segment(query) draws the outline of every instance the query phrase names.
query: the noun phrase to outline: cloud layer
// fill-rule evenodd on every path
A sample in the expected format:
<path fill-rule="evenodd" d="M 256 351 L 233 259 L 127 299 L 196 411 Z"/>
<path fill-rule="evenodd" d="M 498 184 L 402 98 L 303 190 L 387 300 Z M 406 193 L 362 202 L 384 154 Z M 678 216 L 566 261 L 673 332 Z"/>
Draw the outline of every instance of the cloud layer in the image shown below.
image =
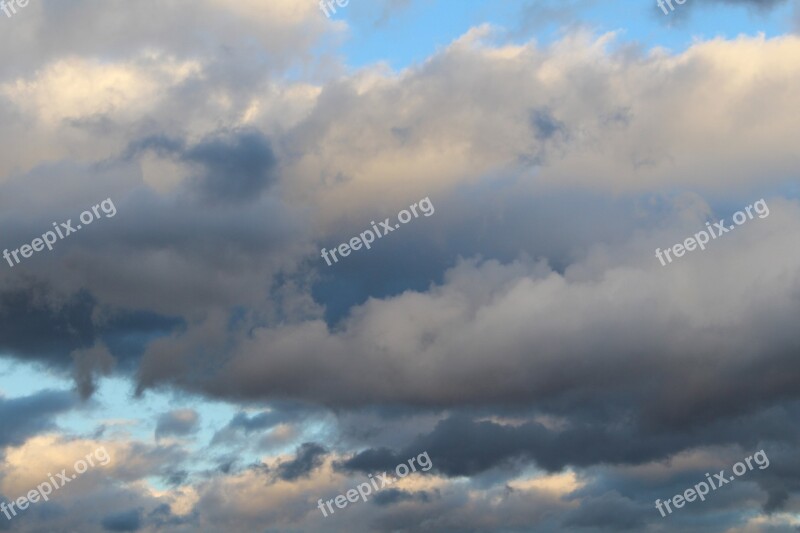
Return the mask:
<path fill-rule="evenodd" d="M 800 474 L 798 430 L 800 274 L 797 129 L 792 110 L 800 108 L 800 39 L 795 34 L 702 38 L 679 52 L 632 42 L 620 33 L 594 32 L 578 22 L 598 2 L 517 2 L 525 32 L 545 27 L 540 15 L 565 27 L 552 43 L 507 39 L 497 26 L 478 23 L 419 63 L 397 71 L 382 63 L 351 69 L 328 48 L 349 31 L 346 22 L 325 20 L 313 1 L 61 2 L 40 0 L 4 23 L 0 44 L 16 50 L 0 68 L 0 219 L 4 249 L 15 250 L 109 197 L 118 211 L 16 265 L 0 266 L 0 356 L 74 387 L 0 398 L 0 495 L 9 502 L 102 444 L 113 459 L 1 526 L 16 531 L 674 531 L 707 532 L 791 531 L 796 525 Z M 652 505 L 763 448 L 772 464 L 663 520 Z M 318 255 L 427 196 L 437 211 L 329 267 Z M 326 518 L 316 506 L 426 451 L 434 465 Z M 663 267 L 654 250 L 666 249 L 761 199 L 770 210 Z M 135 420 L 96 420 L 94 431 L 74 432 L 60 422 L 72 416 L 91 418 L 113 399 L 98 392 L 108 378 L 124 380 L 132 389 L 118 394 L 147 414 Z M 419 7 L 417 1 L 380 3 L 379 29 Z M 786 6 L 782 1 L 750 1 L 764 12 Z"/>

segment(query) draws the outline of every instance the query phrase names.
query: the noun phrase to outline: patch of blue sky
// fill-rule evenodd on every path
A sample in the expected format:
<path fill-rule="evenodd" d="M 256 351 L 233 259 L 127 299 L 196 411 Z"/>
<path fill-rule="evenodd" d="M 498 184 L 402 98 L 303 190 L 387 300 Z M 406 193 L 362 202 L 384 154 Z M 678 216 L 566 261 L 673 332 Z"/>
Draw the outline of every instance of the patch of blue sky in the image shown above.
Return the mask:
<path fill-rule="evenodd" d="M 202 446 L 210 442 L 215 431 L 227 424 L 238 410 L 225 402 L 215 402 L 172 392 L 149 391 L 140 398 L 133 399 L 134 384 L 129 378 L 121 376 L 99 378 L 97 389 L 91 399 L 79 404 L 75 409 L 58 415 L 55 419 L 62 432 L 70 435 L 90 437 L 104 424 L 105 430 L 102 438 L 112 437 L 117 432 L 131 438 L 149 443 L 153 442 L 158 415 L 174 409 L 191 408 L 200 412 L 200 429 L 191 439 Z M 3 357 L 0 361 L 0 392 L 6 399 L 28 396 L 47 389 L 66 391 L 74 389 L 73 379 L 67 374 L 58 374 L 48 370 L 37 364 L 21 362 Z"/>
<path fill-rule="evenodd" d="M 332 20 L 344 22 L 348 28 L 345 38 L 334 52 L 339 53 L 350 68 L 359 68 L 384 61 L 397 71 L 422 62 L 474 27 L 487 23 L 499 29 L 498 36 L 507 41 L 519 43 L 533 40 L 542 45 L 546 45 L 558 39 L 567 28 L 584 27 L 597 35 L 618 30 L 621 40 L 637 43 L 646 49 L 664 47 L 676 52 L 682 51 L 698 39 L 710 39 L 715 37 L 734 38 L 740 34 L 755 35 L 762 33 L 768 38 L 792 32 L 792 5 L 787 2 L 770 11 L 706 0 L 688 0 L 666 16 L 653 0 L 501 0 L 412 0 L 394 3 L 397 7 L 387 9 L 388 3 L 351 0 L 347 7 L 338 9 Z"/>

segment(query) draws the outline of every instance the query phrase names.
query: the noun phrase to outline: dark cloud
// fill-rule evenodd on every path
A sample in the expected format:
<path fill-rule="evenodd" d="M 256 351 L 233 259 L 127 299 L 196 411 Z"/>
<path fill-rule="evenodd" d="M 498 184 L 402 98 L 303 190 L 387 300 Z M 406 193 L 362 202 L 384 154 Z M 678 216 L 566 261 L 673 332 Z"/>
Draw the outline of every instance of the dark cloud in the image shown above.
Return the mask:
<path fill-rule="evenodd" d="M 569 527 L 590 528 L 602 531 L 627 531 L 631 530 L 642 531 L 646 523 L 652 519 L 652 507 L 636 503 L 618 494 L 611 492 L 598 497 L 586 498 L 580 501 L 580 507 L 576 510 L 567 514 L 564 525 Z"/>
<path fill-rule="evenodd" d="M 130 159 L 144 152 L 151 151 L 161 156 L 179 156 L 184 153 L 186 144 L 184 139 L 174 138 L 162 133 L 153 135 L 136 140 L 130 143 L 123 157 L 126 159 Z"/>
<path fill-rule="evenodd" d="M 57 296 L 41 283 L 34 283 L 25 288 L 11 288 L 0 292 L 0 351 L 43 359 L 57 360 L 61 357 L 63 365 L 69 363 L 68 354 L 74 350 L 91 347 L 96 337 L 96 330 L 91 317 L 95 302 L 87 291 L 82 291 L 59 301 Z"/>
<path fill-rule="evenodd" d="M 433 430 L 414 439 L 401 449 L 372 448 L 359 452 L 347 460 L 337 464 L 338 468 L 366 473 L 394 469 L 396 465 L 425 450 L 429 453 L 434 471 L 450 477 L 474 476 L 496 468 L 512 471 L 521 464 L 532 462 L 549 472 L 559 472 L 568 467 L 584 468 L 602 464 L 635 465 L 656 461 L 702 446 L 736 445 L 743 450 L 759 450 L 761 440 L 782 441 L 800 443 L 800 430 L 790 427 L 790 419 L 800 414 L 800 405 L 794 403 L 791 408 L 756 410 L 745 416 L 720 416 L 712 420 L 678 427 L 670 425 L 656 425 L 629 408 L 614 408 L 601 410 L 571 406 L 569 411 L 555 415 L 567 419 L 567 426 L 561 429 L 548 428 L 540 423 L 532 421 L 510 425 L 489 421 L 476 421 L 463 414 L 454 414 L 438 423 Z M 739 432 L 740 427 L 750 427 L 749 433 Z M 518 419 L 521 414 L 505 413 Z"/>
<path fill-rule="evenodd" d="M 145 521 L 147 525 L 151 525 L 157 528 L 166 528 L 170 526 L 174 527 L 188 524 L 197 517 L 191 514 L 184 516 L 178 516 L 173 514 L 169 504 L 161 504 L 154 508 L 147 516 Z"/>
<path fill-rule="evenodd" d="M 285 414 L 278 412 L 271 411 L 269 412 L 264 412 L 248 417 L 246 413 L 237 413 L 229 424 L 229 427 L 235 429 L 243 429 L 246 433 L 270 428 L 286 420 Z"/>
<path fill-rule="evenodd" d="M 186 483 L 189 478 L 189 472 L 185 470 L 181 470 L 176 472 L 166 473 L 164 477 L 166 483 L 173 487 L 177 487 Z"/>
<path fill-rule="evenodd" d="M 277 180 L 277 161 L 268 139 L 258 131 L 242 131 L 233 133 L 228 136 L 205 140 L 187 150 L 183 156 L 184 161 L 201 165 L 204 170 L 196 177 L 198 191 L 208 201 L 228 201 L 239 202 L 256 199 L 266 188 Z"/>
<path fill-rule="evenodd" d="M 134 310 L 113 310 L 99 306 L 96 300 L 86 289 L 66 294 L 45 283 L 23 275 L 24 283 L 0 290 L 0 351 L 18 360 L 44 362 L 63 370 L 71 367 L 77 390 L 84 400 L 95 392 L 97 377 L 110 374 L 114 367 L 124 372 L 130 372 L 150 340 L 172 331 L 182 323 L 180 319 Z"/>
<path fill-rule="evenodd" d="M 39 433 L 56 428 L 53 418 L 59 414 L 73 409 L 77 403 L 77 399 L 73 393 L 61 391 L 42 391 L 28 396 L 10 399 L 0 398 L 0 420 L 4 421 L 0 426 L 0 447 L 21 445 L 29 438 Z"/>
<path fill-rule="evenodd" d="M 284 480 L 291 481 L 309 475 L 311 472 L 322 464 L 324 457 L 329 452 L 323 447 L 314 443 L 304 443 L 297 449 L 295 459 L 282 463 L 278 467 L 277 472 L 279 477 Z"/>
<path fill-rule="evenodd" d="M 373 496 L 373 500 L 376 505 L 383 506 L 389 506 L 400 502 L 419 501 L 425 503 L 431 500 L 429 494 L 425 491 L 410 492 L 398 489 L 389 488 L 377 493 Z"/>
<path fill-rule="evenodd" d="M 379 449 L 369 449 L 358 453 L 349 459 L 337 464 L 338 467 L 348 470 L 355 470 L 363 472 L 372 472 L 381 471 L 395 467 L 400 459 L 399 455 L 387 448 L 381 448 Z"/>
<path fill-rule="evenodd" d="M 83 399 L 90 397 L 96 389 L 96 377 L 99 375 L 108 375 L 111 371 L 115 361 L 105 346 L 101 344 L 87 350 L 80 350 L 72 353 L 74 364 L 74 368 L 73 372 L 77 388 L 80 395 Z"/>
<path fill-rule="evenodd" d="M 138 531 L 142 526 L 142 513 L 141 509 L 131 509 L 131 510 L 110 515 L 103 518 L 101 524 L 106 531 L 125 532 Z"/>
<path fill-rule="evenodd" d="M 192 189 L 205 201 L 211 203 L 238 203 L 256 200 L 264 190 L 277 181 L 277 159 L 269 139 L 258 130 L 249 129 L 220 132 L 189 147 L 183 140 L 161 134 L 143 138 L 130 144 L 125 155 L 126 160 L 143 152 L 151 151 L 162 156 L 172 157 L 200 170 L 192 179 Z"/>
<path fill-rule="evenodd" d="M 554 117 L 551 110 L 546 108 L 532 110 L 530 114 L 530 122 L 536 138 L 542 141 L 550 140 L 558 134 L 566 138 L 567 132 L 565 124 Z"/>
<path fill-rule="evenodd" d="M 181 319 L 135 310 L 110 310 L 100 308 L 95 298 L 85 289 L 67 295 L 44 282 L 29 280 L 24 285 L 0 291 L 0 350 L 16 357 L 49 362 L 64 366 L 71 364 L 70 354 L 77 350 L 89 350 L 99 341 L 104 342 L 126 367 L 130 369 L 129 360 L 141 354 L 150 337 L 166 334 L 182 323 Z"/>

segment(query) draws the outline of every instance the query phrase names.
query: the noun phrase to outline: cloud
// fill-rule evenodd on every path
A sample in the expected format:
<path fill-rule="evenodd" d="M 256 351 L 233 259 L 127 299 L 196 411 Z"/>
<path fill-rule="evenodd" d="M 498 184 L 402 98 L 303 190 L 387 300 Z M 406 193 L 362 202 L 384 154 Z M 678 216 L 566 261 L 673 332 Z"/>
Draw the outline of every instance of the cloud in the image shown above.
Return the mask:
<path fill-rule="evenodd" d="M 155 436 L 157 440 L 169 436 L 187 436 L 197 431 L 200 415 L 192 409 L 178 409 L 163 414 L 159 416 L 155 432 Z"/>
<path fill-rule="evenodd" d="M 25 288 L 8 288 L 0 293 L 0 311 L 3 317 L 0 327 L 2 331 L 2 349 L 7 352 L 28 354 L 55 358 L 65 350 L 70 351 L 90 345 L 94 335 L 94 329 L 91 319 L 92 304 L 90 295 L 85 292 L 75 294 L 64 300 L 59 301 L 43 284 L 33 284 Z"/>
<path fill-rule="evenodd" d="M 790 328 L 775 336 L 772 325 L 786 322 L 785 315 L 769 302 L 784 301 L 787 310 L 795 307 L 794 284 L 781 273 L 797 268 L 798 255 L 788 252 L 790 229 L 800 225 L 800 212 L 795 203 L 771 203 L 773 213 L 713 242 L 713 249 L 698 252 L 664 268 L 652 254 L 657 247 L 670 245 L 704 227 L 705 213 L 689 204 L 674 228 L 640 235 L 615 246 L 599 246 L 559 272 L 538 261 L 463 261 L 447 272 L 443 283 L 423 292 L 411 291 L 390 298 L 370 300 L 354 309 L 336 330 L 319 320 L 254 329 L 231 350 L 223 370 L 206 381 L 202 375 L 191 386 L 226 397 L 270 399 L 285 396 L 340 405 L 398 402 L 443 407 L 469 402 L 503 404 L 564 400 L 563 395 L 591 395 L 613 383 L 609 396 L 647 393 L 641 408 L 662 421 L 692 419 L 702 405 L 716 413 L 737 411 L 744 397 L 778 398 L 792 386 L 773 383 L 767 362 L 785 361 L 794 342 Z M 662 402 L 671 388 L 684 381 L 682 368 L 694 367 L 696 384 L 680 398 Z M 184 364 L 193 365 L 189 347 L 178 341 L 187 354 Z M 670 332 L 679 323 L 684 334 L 677 340 Z M 749 375 L 748 384 L 732 385 L 738 376 Z M 624 283 L 626 298 L 616 298 Z M 347 370 L 354 366 L 362 370 L 357 376 Z M 732 339 L 739 339 L 739 346 L 729 346 Z M 145 363 L 159 352 L 147 353 Z M 677 290 L 687 298 L 675 299 Z"/>
<path fill-rule="evenodd" d="M 198 174 L 192 177 L 190 188 L 206 202 L 238 202 L 257 199 L 263 191 L 277 180 L 277 161 L 268 139 L 258 130 L 241 130 L 230 132 L 220 132 L 213 138 L 205 139 L 187 148 L 181 140 L 164 137 L 159 135 L 138 140 L 129 147 L 127 156 L 131 157 L 136 154 L 150 150 L 160 155 L 173 157 L 189 165 L 200 169 Z"/>
<path fill-rule="evenodd" d="M 247 437 L 252 433 L 258 433 L 275 429 L 287 423 L 298 424 L 306 422 L 309 418 L 316 417 L 321 415 L 320 409 L 306 405 L 276 402 L 271 406 L 269 410 L 257 413 L 251 416 L 244 412 L 237 412 L 227 425 L 215 433 L 212 441 L 212 445 L 225 443 L 230 444 L 243 441 L 240 431 Z"/>
<path fill-rule="evenodd" d="M 285 463 L 281 463 L 278 468 L 278 475 L 282 480 L 291 481 L 303 476 L 307 476 L 312 471 L 320 466 L 327 452 L 326 448 L 314 443 L 304 443 L 297 450 L 295 459 Z"/>
<path fill-rule="evenodd" d="M 428 495 L 423 491 L 416 493 L 412 493 L 396 489 L 388 489 L 376 494 L 374 498 L 375 505 L 386 506 L 393 505 L 400 502 L 411 501 L 418 499 L 424 502 L 428 501 Z"/>
<path fill-rule="evenodd" d="M 115 361 L 109 352 L 106 346 L 99 344 L 90 349 L 76 351 L 71 354 L 74 360 L 74 369 L 75 379 L 79 394 L 84 399 L 89 397 L 96 391 L 95 377 L 97 374 L 106 375 L 110 373 Z"/>
<path fill-rule="evenodd" d="M 797 395 L 798 230 L 796 122 L 786 110 L 798 108 L 800 38 L 791 36 L 698 40 L 681 53 L 633 48 L 614 34 L 595 35 L 571 25 L 592 2 L 527 2 L 527 29 L 553 24 L 570 26 L 553 44 L 496 44 L 490 26 L 476 26 L 417 65 L 396 72 L 383 65 L 346 69 L 319 40 L 346 26 L 328 22 L 312 1 L 243 1 L 62 3 L 42 0 L 16 16 L 0 38 L 14 53 L 0 68 L 0 217 L 5 249 L 20 246 L 106 197 L 114 199 L 118 214 L 5 271 L 0 282 L 0 352 L 17 362 L 37 362 L 53 379 L 71 374 L 83 399 L 93 396 L 101 375 L 122 374 L 135 382 L 135 401 L 155 406 L 155 445 L 136 440 L 137 426 L 111 432 L 112 465 L 88 474 L 21 530 L 327 531 L 518 531 L 647 530 L 660 522 L 651 501 L 678 492 L 710 466 L 721 468 L 763 446 L 774 464 L 672 522 L 685 531 L 785 529 L 797 507 Z M 25 493 L 44 467 L 63 468 L 87 442 L 54 422 L 78 403 L 71 393 L 46 391 L 22 398 L 0 399 L 1 430 L 4 496 Z M 427 449 L 435 466 L 324 522 L 314 504 L 363 483 L 365 474 L 390 469 Z M 408 226 L 331 268 L 320 261 L 318 249 L 339 243 L 428 195 L 437 214 Z M 663 267 L 653 254 L 763 196 L 772 212 Z M 150 399 L 166 392 L 222 400 L 226 407 L 173 409 Z M 378 16 L 419 5 L 390 1 L 371 8 Z M 210 437 L 210 447 L 189 451 L 181 437 Z M 99 410 L 97 395 L 82 408 Z M 771 9 L 781 2 L 750 2 Z M 189 9 L 194 24 L 182 29 Z"/>
<path fill-rule="evenodd" d="M 253 43 L 272 56 L 275 67 L 285 67 L 291 60 L 303 55 L 327 30 L 314 3 L 300 3 L 284 0 L 266 3 L 255 0 L 244 0 L 233 6 L 219 0 L 181 1 L 166 5 L 148 0 L 134 6 L 116 0 L 99 7 L 84 0 L 65 5 L 51 0 L 46 0 L 30 9 L 23 10 L 0 39 L 3 45 L 16 41 L 24 45 L 19 56 L 5 63 L 2 73 L 15 72 L 32 65 L 47 63 L 60 56 L 95 56 L 102 49 L 109 58 L 124 57 L 145 48 L 184 56 L 213 57 L 221 61 L 244 53 L 252 61 L 255 50 L 248 45 Z M 191 7 L 198 27 L 204 27 L 203 35 L 190 31 L 174 31 L 176 23 L 180 22 Z M 227 50 L 227 55 L 216 46 L 222 42 Z M 84 29 L 80 29 L 79 21 L 89 23 Z"/>
<path fill-rule="evenodd" d="M 20 445 L 32 436 L 55 428 L 54 419 L 56 415 L 67 412 L 75 407 L 77 402 L 73 394 L 63 391 L 44 390 L 27 396 L 9 399 L 0 397 L 0 417 L 4 420 L 13 420 L 14 424 L 4 424 L 0 429 L 0 447 Z"/>
<path fill-rule="evenodd" d="M 645 515 L 653 512 L 651 508 L 633 502 L 617 494 L 608 493 L 596 498 L 588 498 L 582 501 L 579 509 L 569 514 L 564 523 L 566 527 L 589 528 L 596 528 L 614 531 L 641 530 L 647 521 Z"/>
<path fill-rule="evenodd" d="M 112 531 L 123 532 L 138 531 L 141 527 L 142 523 L 141 518 L 141 510 L 137 509 L 133 509 L 128 511 L 120 513 L 117 513 L 104 517 L 101 523 L 103 527 L 106 531 Z"/>

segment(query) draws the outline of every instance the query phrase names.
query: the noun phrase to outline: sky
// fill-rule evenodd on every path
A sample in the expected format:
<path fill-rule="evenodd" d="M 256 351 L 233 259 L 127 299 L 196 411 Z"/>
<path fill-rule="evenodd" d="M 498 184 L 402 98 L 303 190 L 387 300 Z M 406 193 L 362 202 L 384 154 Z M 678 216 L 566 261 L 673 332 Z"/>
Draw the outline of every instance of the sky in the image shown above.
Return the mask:
<path fill-rule="evenodd" d="M 795 0 L 689 0 L 663 9 L 653 0 L 352 0 L 334 10 L 313 0 L 31 0 L 23 6 L 7 0 L 0 10 L 0 279 L 0 531 L 97 532 L 614 532 L 783 533 L 800 528 L 800 379 L 798 317 L 800 309 L 800 203 L 797 111 L 800 107 L 800 3 Z M 45 501 L 42 485 L 56 485 Z M 730 482 L 712 486 L 716 473 Z"/>

